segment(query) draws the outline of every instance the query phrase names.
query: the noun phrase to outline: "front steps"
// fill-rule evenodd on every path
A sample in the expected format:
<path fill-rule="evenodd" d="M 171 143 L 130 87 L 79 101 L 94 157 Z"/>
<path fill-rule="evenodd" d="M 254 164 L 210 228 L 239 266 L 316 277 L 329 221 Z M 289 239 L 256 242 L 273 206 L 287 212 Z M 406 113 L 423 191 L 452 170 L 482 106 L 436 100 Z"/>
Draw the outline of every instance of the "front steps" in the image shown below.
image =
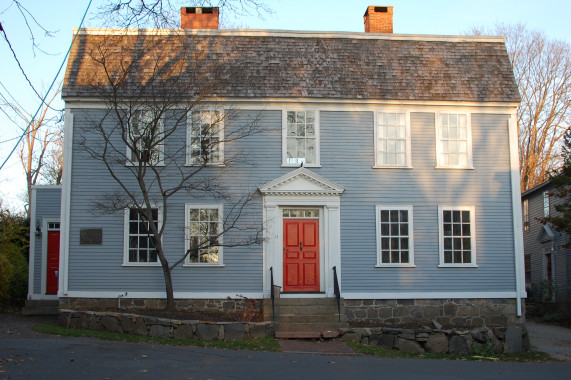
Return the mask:
<path fill-rule="evenodd" d="M 59 312 L 59 300 L 25 300 L 25 304 L 22 310 L 22 315 L 57 315 Z"/>
<path fill-rule="evenodd" d="M 271 299 L 264 299 L 264 320 L 269 321 L 274 320 L 275 338 L 334 338 L 339 336 L 339 329 L 347 326 L 346 317 L 344 313 L 343 300 L 341 300 L 341 322 L 339 322 L 339 315 L 335 298 L 275 298 L 275 319 L 272 315 L 272 306 Z"/>

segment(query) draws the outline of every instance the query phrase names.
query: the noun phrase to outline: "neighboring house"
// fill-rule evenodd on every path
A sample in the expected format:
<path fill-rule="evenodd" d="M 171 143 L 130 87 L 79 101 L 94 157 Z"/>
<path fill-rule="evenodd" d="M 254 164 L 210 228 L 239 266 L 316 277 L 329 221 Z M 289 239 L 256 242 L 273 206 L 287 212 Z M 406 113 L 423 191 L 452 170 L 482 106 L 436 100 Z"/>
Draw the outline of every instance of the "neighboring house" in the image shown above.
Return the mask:
<path fill-rule="evenodd" d="M 32 186 L 32 192 L 30 210 L 30 236 L 29 259 L 28 295 L 23 312 L 29 314 L 39 314 L 57 312 L 59 266 L 60 236 L 61 186 L 51 185 Z"/>
<path fill-rule="evenodd" d="M 163 275 L 148 239 L 135 230 L 142 222 L 129 210 L 104 216 L 93 212 L 93 202 L 117 186 L 100 161 L 93 160 L 83 147 L 92 138 L 93 123 L 106 116 L 106 102 L 100 96 L 102 72 L 92 53 L 122 47 L 126 61 L 133 58 L 141 68 L 125 81 L 145 81 L 154 46 L 160 46 L 165 62 L 192 66 L 172 87 L 184 97 L 193 95 L 193 82 L 211 77 L 218 66 L 231 71 L 223 86 L 202 101 L 213 112 L 244 111 L 238 120 L 225 120 L 224 131 L 229 134 L 238 122 L 256 121 L 264 133 L 226 144 L 216 152 L 247 152 L 251 164 L 229 170 L 216 164 L 204 169 L 204 175 L 217 175 L 232 192 L 259 190 L 260 199 L 248 206 L 249 223 L 264 229 L 264 244 L 245 247 L 210 247 L 173 271 L 175 298 L 197 305 L 225 307 L 228 298 L 269 299 L 271 292 L 270 268 L 276 285 L 281 287 L 281 298 L 330 298 L 334 296 L 334 266 L 338 275 L 345 313 L 350 320 L 373 321 L 388 324 L 438 322 L 457 325 L 486 325 L 519 323 L 525 294 L 516 122 L 516 110 L 520 100 L 503 37 L 392 35 L 392 7 L 369 7 L 365 16 L 366 33 L 251 30 L 193 30 L 193 17 L 216 17 L 218 9 L 182 8 L 184 30 L 143 30 L 81 29 L 72 47 L 62 93 L 66 103 L 64 176 L 59 287 L 60 307 L 107 306 L 123 302 L 150 307 L 165 295 Z M 163 242 L 171 261 L 183 255 L 191 239 L 207 238 L 208 232 L 192 232 L 221 225 L 231 208 L 221 199 L 199 199 L 182 192 L 169 203 L 169 220 Z M 194 115 L 188 115 L 189 129 L 165 138 L 164 149 L 187 149 L 187 164 L 192 166 L 196 146 L 190 143 Z M 204 59 L 196 66 L 187 56 L 176 56 L 177 49 L 184 45 Z M 163 152 L 150 152 L 159 168 Z"/>
<path fill-rule="evenodd" d="M 549 216 L 556 211 L 554 207 L 561 199 L 551 195 L 555 190 L 550 180 L 522 193 L 522 205 L 526 284 L 529 294 L 535 298 L 550 298 L 560 304 L 562 312 L 570 313 L 569 306 L 571 302 L 571 249 L 567 247 L 570 238 L 564 233 L 559 232 L 549 224 L 542 224 L 539 219 Z"/>

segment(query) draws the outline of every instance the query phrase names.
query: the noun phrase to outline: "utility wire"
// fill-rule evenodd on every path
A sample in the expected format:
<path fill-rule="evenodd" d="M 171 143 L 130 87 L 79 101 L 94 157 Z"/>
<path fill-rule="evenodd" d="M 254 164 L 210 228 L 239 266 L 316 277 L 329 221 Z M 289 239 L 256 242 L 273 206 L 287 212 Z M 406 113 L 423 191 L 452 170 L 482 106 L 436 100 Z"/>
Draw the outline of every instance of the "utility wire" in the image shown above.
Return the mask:
<path fill-rule="evenodd" d="M 14 147 L 9 154 L 0 167 L 0 171 L 4 167 L 6 163 L 17 148 L 19 144 L 27 132 L 30 126 L 33 122 L 40 111 L 48 95 L 56 81 L 64 65 L 72 47 L 75 40 L 82 26 L 91 4 L 93 0 L 90 0 L 88 4 L 84 14 L 81 20 L 79 27 L 76 32 L 60 66 L 54 78 L 47 91 L 46 90 L 46 95 L 42 98 L 42 102 L 20 137 Z M 1 23 L 0 28 L 1 30 Z"/>

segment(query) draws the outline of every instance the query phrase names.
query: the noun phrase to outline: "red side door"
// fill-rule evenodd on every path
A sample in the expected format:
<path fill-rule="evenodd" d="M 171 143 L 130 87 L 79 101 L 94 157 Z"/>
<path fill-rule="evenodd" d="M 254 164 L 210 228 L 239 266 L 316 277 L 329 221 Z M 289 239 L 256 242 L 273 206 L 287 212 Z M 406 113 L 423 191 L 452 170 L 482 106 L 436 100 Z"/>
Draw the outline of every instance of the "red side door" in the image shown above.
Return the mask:
<path fill-rule="evenodd" d="M 284 275 L 283 292 L 315 292 L 320 291 L 319 270 L 319 219 L 284 219 L 283 224 L 284 238 L 283 247 L 284 251 L 283 256 L 283 267 Z"/>
<path fill-rule="evenodd" d="M 46 294 L 57 294 L 58 288 L 59 255 L 60 245 L 60 231 L 48 231 L 47 244 L 47 263 L 46 286 Z"/>

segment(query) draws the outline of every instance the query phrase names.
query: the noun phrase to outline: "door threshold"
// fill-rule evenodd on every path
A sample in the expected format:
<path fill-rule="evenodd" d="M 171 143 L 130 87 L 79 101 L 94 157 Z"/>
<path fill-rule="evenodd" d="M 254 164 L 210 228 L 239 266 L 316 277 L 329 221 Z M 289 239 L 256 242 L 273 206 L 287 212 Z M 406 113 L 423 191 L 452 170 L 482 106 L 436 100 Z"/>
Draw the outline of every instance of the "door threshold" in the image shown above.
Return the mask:
<path fill-rule="evenodd" d="M 325 292 L 288 292 L 284 293 L 280 293 L 280 298 L 326 298 L 327 296 Z"/>

